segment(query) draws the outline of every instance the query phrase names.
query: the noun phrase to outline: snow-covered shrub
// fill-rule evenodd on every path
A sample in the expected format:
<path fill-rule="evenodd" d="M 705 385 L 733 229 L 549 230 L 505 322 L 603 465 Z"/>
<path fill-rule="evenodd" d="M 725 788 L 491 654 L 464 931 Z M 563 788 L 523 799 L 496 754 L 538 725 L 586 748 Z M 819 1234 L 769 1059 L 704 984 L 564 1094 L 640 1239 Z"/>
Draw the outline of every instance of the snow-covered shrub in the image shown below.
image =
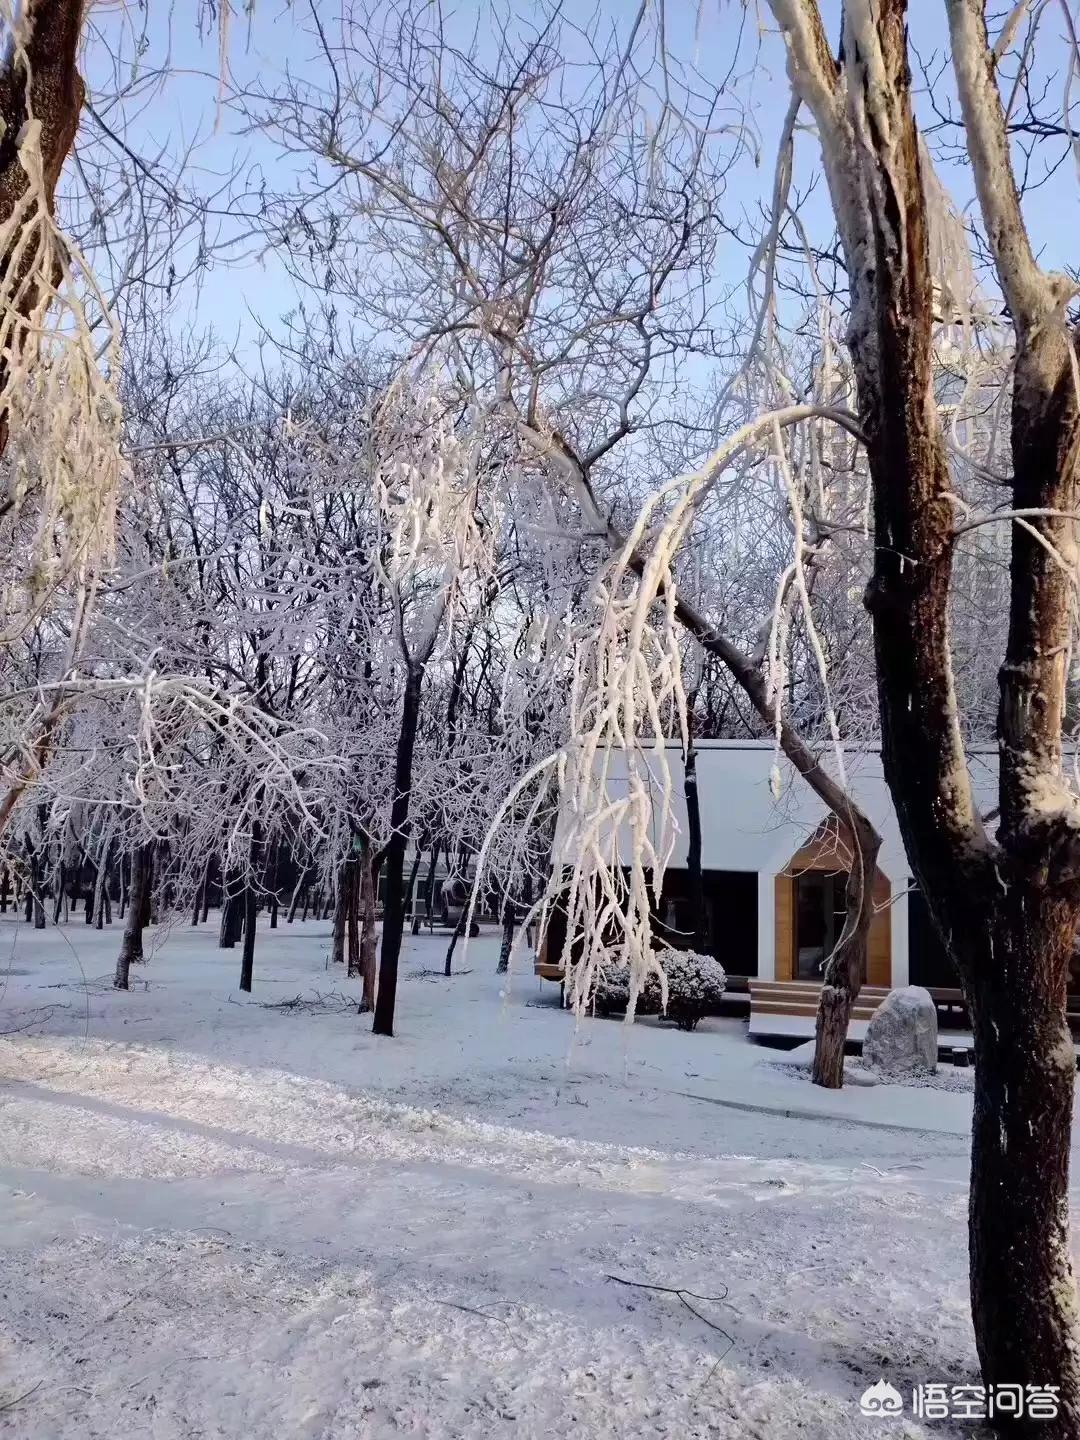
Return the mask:
<path fill-rule="evenodd" d="M 667 947 L 656 952 L 655 958 L 667 978 L 668 995 L 667 1018 L 674 1020 L 680 1029 L 693 1030 L 701 1018 L 717 1008 L 726 987 L 726 975 L 722 965 L 711 956 Z M 630 972 L 627 965 L 612 965 L 604 968 L 599 977 L 594 996 L 595 1010 L 602 1015 L 625 1008 L 629 1005 Z M 662 1014 L 662 994 L 659 976 L 651 972 L 637 999 L 636 1012 L 640 1014 Z"/>

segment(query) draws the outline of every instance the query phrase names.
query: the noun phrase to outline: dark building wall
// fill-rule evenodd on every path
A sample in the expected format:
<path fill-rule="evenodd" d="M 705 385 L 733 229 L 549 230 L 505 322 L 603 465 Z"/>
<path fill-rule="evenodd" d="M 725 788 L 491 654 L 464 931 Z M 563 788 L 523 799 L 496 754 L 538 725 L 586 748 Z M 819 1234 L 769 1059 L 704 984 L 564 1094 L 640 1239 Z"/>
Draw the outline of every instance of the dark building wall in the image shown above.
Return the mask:
<path fill-rule="evenodd" d="M 708 951 L 733 975 L 756 976 L 758 972 L 758 877 L 756 872 L 707 871 L 703 871 Z M 692 948 L 692 927 L 689 911 L 687 872 L 683 869 L 669 869 L 665 875 L 658 915 L 654 915 L 654 933 L 656 940 L 680 948 Z M 549 916 L 545 959 L 552 964 L 561 963 L 566 943 L 566 918 L 561 906 L 555 905 Z"/>

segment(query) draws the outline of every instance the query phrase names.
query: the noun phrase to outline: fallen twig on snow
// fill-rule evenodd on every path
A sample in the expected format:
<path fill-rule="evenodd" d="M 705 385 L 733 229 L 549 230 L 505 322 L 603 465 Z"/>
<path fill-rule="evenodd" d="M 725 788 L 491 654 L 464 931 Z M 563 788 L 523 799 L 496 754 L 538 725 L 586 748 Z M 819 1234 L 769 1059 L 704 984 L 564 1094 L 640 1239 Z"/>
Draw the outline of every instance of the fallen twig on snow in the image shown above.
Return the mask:
<path fill-rule="evenodd" d="M 13 1408 L 34 1393 L 44 1382 L 43 1378 L 38 1380 L 35 1384 L 25 1391 L 10 1400 L 0 1403 L 0 1411 L 5 1411 Z"/>
<path fill-rule="evenodd" d="M 627 1279 L 616 1275 L 606 1274 L 606 1279 L 627 1287 L 648 1290 L 676 1296 L 689 1311 L 705 1324 L 719 1333 L 728 1341 L 728 1349 L 724 1355 L 734 1346 L 734 1339 L 724 1328 L 703 1314 L 690 1302 L 691 1298 L 705 1302 L 723 1304 L 727 1303 L 728 1287 L 724 1286 L 723 1296 L 698 1294 L 681 1287 L 673 1287 Z"/>
<path fill-rule="evenodd" d="M 259 1007 L 284 1013 L 329 1013 L 354 1012 L 356 1005 L 355 998 L 336 992 L 323 993 L 317 991 L 309 997 L 299 993 L 294 998 L 273 1002 L 257 1002 Z"/>

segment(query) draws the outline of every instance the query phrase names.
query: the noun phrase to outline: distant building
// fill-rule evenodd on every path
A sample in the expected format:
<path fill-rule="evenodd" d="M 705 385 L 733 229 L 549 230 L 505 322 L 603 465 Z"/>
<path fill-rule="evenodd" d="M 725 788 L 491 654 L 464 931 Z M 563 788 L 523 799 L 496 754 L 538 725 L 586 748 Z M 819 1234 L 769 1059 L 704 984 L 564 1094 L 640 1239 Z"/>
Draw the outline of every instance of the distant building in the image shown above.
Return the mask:
<path fill-rule="evenodd" d="M 817 982 L 845 917 L 844 887 L 851 854 L 841 826 L 789 763 L 780 756 L 781 793 L 774 799 L 769 783 L 777 752 L 769 741 L 698 741 L 696 747 L 708 947 L 732 977 Z M 890 987 L 910 984 L 955 987 L 959 982 L 914 884 L 877 750 L 852 745 L 844 750 L 848 789 L 882 836 L 875 893 L 876 911 L 869 936 L 867 985 Z M 690 944 L 687 862 L 687 827 L 681 745 L 668 743 L 664 753 L 672 778 L 672 808 L 678 833 L 657 909 L 660 934 L 673 944 Z M 997 754 L 991 750 L 971 757 L 971 776 L 977 804 L 987 813 L 997 805 Z M 565 929 L 557 915 L 549 931 L 544 959 L 550 964 L 562 953 Z M 662 775 L 661 760 L 645 752 L 657 799 L 655 840 L 659 845 Z M 612 794 L 627 785 L 625 757 L 617 753 L 608 758 Z M 618 857 L 626 857 L 629 837 L 620 837 Z"/>

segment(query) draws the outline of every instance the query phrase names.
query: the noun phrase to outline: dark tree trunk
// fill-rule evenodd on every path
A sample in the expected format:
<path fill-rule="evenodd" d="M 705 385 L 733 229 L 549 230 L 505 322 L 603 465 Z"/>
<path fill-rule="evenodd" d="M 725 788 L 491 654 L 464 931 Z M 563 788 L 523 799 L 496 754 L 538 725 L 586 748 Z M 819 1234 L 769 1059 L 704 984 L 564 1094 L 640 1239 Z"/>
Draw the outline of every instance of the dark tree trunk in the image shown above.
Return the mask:
<path fill-rule="evenodd" d="M 276 929 L 278 921 L 279 896 L 278 892 L 279 874 L 279 846 L 276 840 L 272 842 L 270 859 L 267 868 L 268 872 L 266 886 L 268 894 L 269 929 Z"/>
<path fill-rule="evenodd" d="M 348 919 L 350 881 L 349 861 L 345 860 L 338 866 L 334 890 L 334 916 L 331 957 L 332 963 L 343 964 L 345 959 Z"/>
<path fill-rule="evenodd" d="M 243 894 L 243 940 L 241 974 L 238 988 L 250 994 L 252 988 L 253 968 L 257 922 L 257 910 L 256 877 L 260 872 L 262 857 L 262 834 L 260 822 L 253 818 L 248 868 Z"/>
<path fill-rule="evenodd" d="M 224 878 L 221 916 L 219 934 L 219 948 L 234 948 L 243 930 L 245 904 L 244 899 L 245 888 L 242 875 L 233 868 Z"/>
<path fill-rule="evenodd" d="M 355 854 L 346 862 L 347 880 L 347 975 L 351 977 L 361 974 L 359 891 L 360 873 Z"/>
<path fill-rule="evenodd" d="M 376 970 L 376 897 L 375 858 L 370 842 L 365 845 L 360 861 L 360 904 L 362 915 L 362 923 L 360 939 L 360 966 L 363 982 L 361 1013 L 374 1009 Z"/>
<path fill-rule="evenodd" d="M 10 883 L 10 872 L 5 866 L 0 873 L 0 914 L 6 914 L 8 906 Z"/>
<path fill-rule="evenodd" d="M 433 923 L 433 913 L 435 889 L 439 856 L 441 849 L 441 844 L 437 841 L 431 850 L 429 868 L 424 888 L 425 904 L 425 918 L 430 930 Z"/>
<path fill-rule="evenodd" d="M 445 957 L 444 968 L 444 976 L 448 978 L 452 976 L 452 962 L 454 953 L 458 940 L 464 935 L 466 927 L 468 914 L 468 905 L 466 904 L 452 933 Z"/>
<path fill-rule="evenodd" d="M 692 935 L 692 948 L 699 953 L 706 953 L 708 944 L 705 910 L 705 900 L 702 870 L 702 838 L 699 796 L 697 778 L 697 753 L 691 732 L 685 755 L 684 776 L 684 791 L 687 814 L 687 872 L 688 894 Z"/>
<path fill-rule="evenodd" d="M 408 668 L 395 761 L 394 792 L 391 813 L 391 836 L 385 851 L 386 880 L 378 988 L 375 1007 L 373 1033 L 393 1036 L 398 970 L 405 918 L 404 863 L 408 837 L 407 830 L 412 780 L 412 764 L 419 718 L 423 671 L 421 666 L 410 664 Z"/>
<path fill-rule="evenodd" d="M 147 871 L 144 884 L 143 909 L 142 921 L 144 926 L 157 922 L 155 885 L 157 880 L 157 845 L 150 845 L 147 851 L 146 867 Z"/>
<path fill-rule="evenodd" d="M 1075 1052 L 1065 1012 L 1067 976 L 1076 933 L 1073 907 L 1047 896 L 1036 908 L 1014 893 L 993 907 L 997 912 L 980 937 L 986 954 L 972 957 L 971 1009 L 976 1051 L 971 1183 L 969 1207 L 972 1312 L 983 1378 L 987 1384 L 1062 1385 L 1063 1423 L 1031 1425 L 1031 1434 L 1059 1437 L 1080 1435 L 1080 1361 L 1074 1341 L 1075 1311 L 1068 1214 L 1070 1128 L 1076 1067 Z"/>
<path fill-rule="evenodd" d="M 257 921 L 256 893 L 253 885 L 249 884 L 245 887 L 243 900 L 244 908 L 244 923 L 241 970 L 239 989 L 250 994 L 252 988 L 253 970 Z"/>
<path fill-rule="evenodd" d="M 497 967 L 497 973 L 507 973 L 517 921 L 516 905 L 508 898 L 504 901 L 502 920 L 502 936 L 499 957 Z"/>
<path fill-rule="evenodd" d="M 812 1082 L 826 1088 L 841 1088 L 843 1083 L 845 1046 L 852 1007 L 860 991 L 866 971 L 869 932 L 873 914 L 873 893 L 880 839 L 874 831 L 856 826 L 845 890 L 846 914 L 842 933 L 825 966 L 820 1003 L 816 1019 L 815 1050 L 812 1071 Z"/>
<path fill-rule="evenodd" d="M 419 912 L 416 900 L 416 883 L 422 856 L 421 848 L 418 844 L 412 862 L 406 887 L 406 900 L 411 920 L 411 930 L 414 935 L 419 933 Z"/>
<path fill-rule="evenodd" d="M 65 899 L 66 867 L 62 861 L 58 865 L 55 872 L 55 891 L 53 909 L 53 926 L 59 925 Z"/>
<path fill-rule="evenodd" d="M 131 964 L 144 960 L 143 941 L 144 896 L 149 877 L 150 862 L 149 857 L 151 846 L 142 844 L 131 856 L 131 885 L 128 910 L 114 977 L 114 988 L 129 989 L 129 972 Z"/>

